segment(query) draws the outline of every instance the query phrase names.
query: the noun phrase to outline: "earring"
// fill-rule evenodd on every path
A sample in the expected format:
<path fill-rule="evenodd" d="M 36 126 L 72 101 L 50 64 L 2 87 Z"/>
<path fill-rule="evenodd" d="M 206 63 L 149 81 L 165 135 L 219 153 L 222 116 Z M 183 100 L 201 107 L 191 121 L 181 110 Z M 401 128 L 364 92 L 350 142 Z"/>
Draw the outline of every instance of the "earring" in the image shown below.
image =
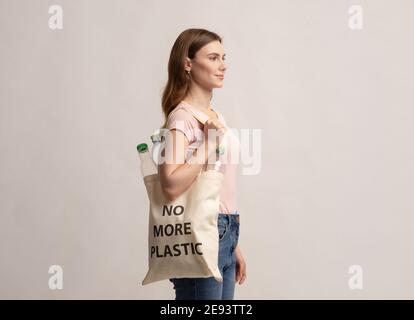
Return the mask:
<path fill-rule="evenodd" d="M 190 77 L 190 71 L 189 70 L 185 71 L 187 72 L 187 79 L 191 78 Z"/>

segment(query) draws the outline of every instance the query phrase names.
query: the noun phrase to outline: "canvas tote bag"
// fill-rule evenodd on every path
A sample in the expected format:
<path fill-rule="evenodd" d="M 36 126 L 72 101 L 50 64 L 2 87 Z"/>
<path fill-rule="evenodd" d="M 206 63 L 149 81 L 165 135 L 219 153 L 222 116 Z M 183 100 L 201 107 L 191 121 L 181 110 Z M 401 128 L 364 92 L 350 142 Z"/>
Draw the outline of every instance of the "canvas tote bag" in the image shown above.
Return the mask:
<path fill-rule="evenodd" d="M 148 271 L 141 285 L 171 278 L 196 278 L 214 277 L 219 283 L 223 281 L 218 265 L 219 237 L 218 233 L 217 220 L 219 212 L 219 193 L 223 178 L 223 173 L 213 170 L 201 171 L 196 179 L 188 189 L 173 201 L 168 201 L 163 194 L 158 173 L 144 177 L 144 182 L 149 200 L 148 256 Z M 202 124 L 208 119 L 207 115 L 196 110 L 186 109 Z"/>

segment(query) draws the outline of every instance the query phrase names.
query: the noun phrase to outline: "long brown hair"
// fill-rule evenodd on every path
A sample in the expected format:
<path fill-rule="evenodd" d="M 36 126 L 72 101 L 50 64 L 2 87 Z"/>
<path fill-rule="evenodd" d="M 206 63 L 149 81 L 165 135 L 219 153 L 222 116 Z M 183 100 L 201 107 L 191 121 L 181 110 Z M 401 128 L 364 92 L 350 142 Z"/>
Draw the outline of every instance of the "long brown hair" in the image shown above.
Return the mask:
<path fill-rule="evenodd" d="M 166 85 L 165 85 L 162 97 L 162 109 L 165 119 L 162 128 L 166 128 L 167 120 L 168 116 L 173 109 L 184 99 L 188 92 L 190 87 L 190 78 L 184 68 L 185 57 L 193 59 L 200 48 L 213 41 L 217 41 L 222 42 L 222 38 L 215 33 L 204 29 L 196 29 L 192 28 L 183 31 L 176 40 L 172 48 L 168 64 L 168 80 Z"/>

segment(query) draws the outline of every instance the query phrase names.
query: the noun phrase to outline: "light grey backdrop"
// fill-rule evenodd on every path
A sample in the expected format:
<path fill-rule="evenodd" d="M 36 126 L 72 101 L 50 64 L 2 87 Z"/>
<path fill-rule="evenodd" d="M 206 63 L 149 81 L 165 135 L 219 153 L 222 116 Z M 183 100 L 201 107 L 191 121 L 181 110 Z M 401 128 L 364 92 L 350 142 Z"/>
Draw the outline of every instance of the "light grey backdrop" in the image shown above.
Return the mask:
<path fill-rule="evenodd" d="M 260 175 L 240 176 L 238 204 L 242 219 L 240 244 L 248 264 L 248 281 L 236 289 L 236 299 L 414 298 L 413 252 L 414 226 L 412 194 L 414 173 L 412 140 L 413 84 L 412 1 L 357 0 L 269 1 L 97 1 L 31 1 L 1 0 L 0 5 L 0 151 L 0 298 L 38 299 L 83 298 L 170 299 L 174 296 L 172 285 L 166 281 L 142 287 L 140 283 L 147 269 L 147 197 L 140 175 L 136 144 L 146 139 L 163 122 L 160 104 L 162 88 L 166 81 L 168 56 L 174 41 L 182 30 L 192 27 L 207 28 L 223 36 L 228 68 L 223 88 L 214 92 L 213 105 L 223 113 L 232 128 L 262 129 L 262 162 Z M 363 269 L 363 290 L 351 290 L 348 285 L 350 265 L 360 265 Z M 63 268 L 63 290 L 50 290 L 48 267 L 56 264 Z M 61 5 L 63 9 L 63 30 L 51 30 L 48 25 L 51 5 Z M 363 30 L 351 30 L 348 25 L 351 5 L 361 5 L 363 10 Z"/>

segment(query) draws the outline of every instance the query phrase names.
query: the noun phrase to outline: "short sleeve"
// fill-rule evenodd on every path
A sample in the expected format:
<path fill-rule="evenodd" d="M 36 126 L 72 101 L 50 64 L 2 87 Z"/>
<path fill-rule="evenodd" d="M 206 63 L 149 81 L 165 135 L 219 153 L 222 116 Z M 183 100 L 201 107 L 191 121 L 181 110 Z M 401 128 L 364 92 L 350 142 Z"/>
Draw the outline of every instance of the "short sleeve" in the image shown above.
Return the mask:
<path fill-rule="evenodd" d="M 168 118 L 166 126 L 169 130 L 175 129 L 181 131 L 187 138 L 190 144 L 195 140 L 195 121 L 196 121 L 190 113 L 184 110 L 180 109 L 179 110 L 175 110 L 171 112 Z"/>

